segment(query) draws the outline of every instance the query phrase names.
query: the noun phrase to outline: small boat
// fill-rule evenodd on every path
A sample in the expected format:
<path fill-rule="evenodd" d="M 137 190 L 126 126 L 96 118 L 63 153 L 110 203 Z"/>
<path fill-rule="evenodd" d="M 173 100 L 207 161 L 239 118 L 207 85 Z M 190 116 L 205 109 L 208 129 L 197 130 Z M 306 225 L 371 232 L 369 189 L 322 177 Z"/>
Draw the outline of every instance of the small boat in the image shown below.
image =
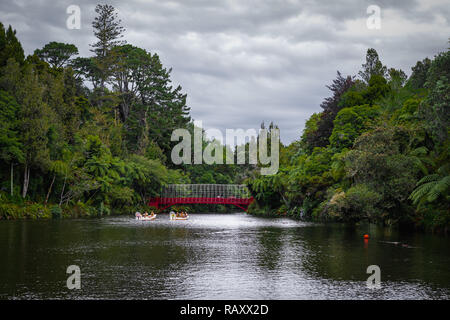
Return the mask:
<path fill-rule="evenodd" d="M 186 216 L 182 217 L 178 216 L 173 212 L 171 212 L 169 216 L 170 220 L 188 220 L 189 217 L 186 213 Z"/>
<path fill-rule="evenodd" d="M 155 220 L 157 215 L 155 214 L 151 216 L 147 216 L 145 217 L 143 216 L 139 218 L 136 218 L 136 220 L 149 221 Z"/>
<path fill-rule="evenodd" d="M 144 216 L 141 214 L 136 213 L 136 217 L 135 218 L 136 220 L 149 221 L 155 220 L 157 216 L 158 215 L 154 214 L 148 216 Z"/>

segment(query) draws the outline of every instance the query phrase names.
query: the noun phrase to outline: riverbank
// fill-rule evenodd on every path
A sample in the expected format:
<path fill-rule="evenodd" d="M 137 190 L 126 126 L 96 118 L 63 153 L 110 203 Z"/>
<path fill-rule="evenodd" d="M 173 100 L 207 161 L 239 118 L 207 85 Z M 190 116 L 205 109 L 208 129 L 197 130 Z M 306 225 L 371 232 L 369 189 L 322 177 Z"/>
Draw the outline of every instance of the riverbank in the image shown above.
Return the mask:
<path fill-rule="evenodd" d="M 416 211 L 414 216 L 406 216 L 408 219 L 400 219 L 394 220 L 381 217 L 378 219 L 372 219 L 364 218 L 363 214 L 351 220 L 346 220 L 338 216 L 334 216 L 317 214 L 317 210 L 306 210 L 302 207 L 295 207 L 289 210 L 284 206 L 277 208 L 260 207 L 257 202 L 253 202 L 248 209 L 248 214 L 258 217 L 267 217 L 271 218 L 280 217 L 288 217 L 296 220 L 323 223 L 345 223 L 348 225 L 371 224 L 383 227 L 392 227 L 408 231 L 412 233 L 428 233 L 450 235 L 450 212 L 444 210 L 438 211 L 425 208 L 419 211 Z"/>
<path fill-rule="evenodd" d="M 0 220 L 7 220 L 26 219 L 37 220 L 35 219 L 69 218 L 98 217 L 110 215 L 117 215 L 128 214 L 135 211 L 137 207 L 142 211 L 150 211 L 149 207 L 145 209 L 143 206 L 125 207 L 118 209 L 112 210 L 108 207 L 102 204 L 98 206 L 92 206 L 79 202 L 73 205 L 64 205 L 60 206 L 56 204 L 45 204 L 29 202 L 25 202 L 21 203 L 0 203 Z"/>
<path fill-rule="evenodd" d="M 79 201 L 72 205 L 60 205 L 50 203 L 46 204 L 24 201 L 17 203 L 11 202 L 4 198 L 0 203 L 0 220 L 5 220 L 28 219 L 34 220 L 38 219 L 67 218 L 99 217 L 112 215 L 113 216 L 132 214 L 137 211 L 142 212 L 149 212 L 153 211 L 159 213 L 160 209 L 140 204 L 130 205 L 117 208 L 112 208 L 101 203 L 97 206 L 89 205 Z M 171 207 L 175 211 L 202 212 L 212 212 L 212 205 L 196 205 L 192 207 L 184 206 L 177 206 Z M 222 205 L 217 205 L 213 210 L 218 213 L 227 213 L 236 212 L 232 208 Z"/>

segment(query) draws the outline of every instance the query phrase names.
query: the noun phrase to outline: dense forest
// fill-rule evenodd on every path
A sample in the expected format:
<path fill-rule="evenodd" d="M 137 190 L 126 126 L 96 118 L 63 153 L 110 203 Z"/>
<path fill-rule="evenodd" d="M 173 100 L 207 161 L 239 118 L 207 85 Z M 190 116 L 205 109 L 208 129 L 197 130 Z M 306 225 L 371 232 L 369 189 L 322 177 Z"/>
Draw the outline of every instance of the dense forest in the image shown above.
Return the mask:
<path fill-rule="evenodd" d="M 280 151 L 280 170 L 276 175 L 255 177 L 246 180 L 257 200 L 249 211 L 261 214 L 285 214 L 319 221 L 340 221 L 352 223 L 366 221 L 388 225 L 403 225 L 423 229 L 447 232 L 450 225 L 450 203 L 449 190 L 450 184 L 449 131 L 450 109 L 450 51 L 439 53 L 432 59 L 426 58 L 416 63 L 409 79 L 403 71 L 385 67 L 374 49 L 369 49 L 358 76 L 343 76 L 339 71 L 335 80 L 328 87 L 332 94 L 321 103 L 322 112 L 313 114 L 307 121 L 301 138 Z"/>
<path fill-rule="evenodd" d="M 133 212 L 146 205 L 148 198 L 159 194 L 162 186 L 173 183 L 246 183 L 256 201 L 249 207 L 249 213 L 260 215 L 283 215 L 319 221 L 357 222 L 362 220 L 390 225 L 408 225 L 423 229 L 447 232 L 450 225 L 450 165 L 449 156 L 450 52 L 446 51 L 416 63 L 409 78 L 403 71 L 384 66 L 374 48 L 367 51 L 366 60 L 357 76 L 343 76 L 339 71 L 330 86 L 331 95 L 321 103 L 322 112 L 313 114 L 306 123 L 302 136 L 287 146 L 280 144 L 280 169 L 276 175 L 261 176 L 255 165 L 174 165 L 170 160 L 171 151 L 176 142 L 170 141 L 173 129 L 184 128 L 193 131 L 194 126 L 182 87 L 173 85 L 170 75 L 172 69 L 164 67 L 158 55 L 127 43 L 123 36 L 125 30 L 114 8 L 108 5 L 98 5 L 92 25 L 97 42 L 90 44 L 92 57 L 80 57 L 76 46 L 68 43 L 50 42 L 27 57 L 12 27 L 0 26 L 0 218 L 41 218 L 78 216 L 98 216 Z M 209 210 L 208 206 L 197 206 L 196 210 Z M 230 210 L 223 206 L 215 210 Z M 204 145 L 216 142 L 205 140 Z"/>
<path fill-rule="evenodd" d="M 146 205 L 149 198 L 158 195 L 163 185 L 173 183 L 233 183 L 237 179 L 243 180 L 244 166 L 226 165 L 173 165 L 170 160 L 171 150 L 176 143 L 170 140 L 173 129 L 184 128 L 193 131 L 194 127 L 182 88 L 173 86 L 170 76 L 171 70 L 164 67 L 158 55 L 127 43 L 123 38 L 124 28 L 114 8 L 109 5 L 97 5 L 96 10 L 97 15 L 92 25 L 97 41 L 90 45 L 92 57 L 78 57 L 78 48 L 72 44 L 52 42 L 25 58 L 23 49 L 12 27 L 0 27 L 0 218 L 70 216 L 99 216 L 114 213 L 131 213 Z M 204 147 L 214 141 L 204 140 Z M 196 209 L 209 209 L 206 205 Z"/>

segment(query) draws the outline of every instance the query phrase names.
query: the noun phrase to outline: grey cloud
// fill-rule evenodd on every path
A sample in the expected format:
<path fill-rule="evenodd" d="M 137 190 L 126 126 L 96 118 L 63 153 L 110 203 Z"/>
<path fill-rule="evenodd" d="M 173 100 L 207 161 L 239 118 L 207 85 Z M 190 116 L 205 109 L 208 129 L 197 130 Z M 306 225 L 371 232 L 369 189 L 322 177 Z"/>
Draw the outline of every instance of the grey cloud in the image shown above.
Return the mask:
<path fill-rule="evenodd" d="M 364 61 L 367 48 L 373 47 L 378 51 L 383 62 L 390 67 L 400 68 L 408 73 L 417 60 L 432 56 L 448 47 L 447 39 L 450 32 L 448 21 L 450 7 L 445 1 L 435 0 L 410 1 L 366 0 L 323 0 L 319 1 L 275 0 L 169 0 L 130 0 L 128 1 L 107 1 L 117 8 L 126 30 L 125 38 L 130 43 L 159 54 L 164 66 L 173 68 L 172 77 L 175 83 L 181 85 L 186 93 L 193 118 L 202 121 L 205 128 L 217 128 L 225 132 L 225 128 L 259 128 L 261 122 L 273 121 L 280 127 L 282 140 L 287 143 L 299 138 L 305 121 L 312 113 L 321 111 L 320 102 L 330 94 L 326 86 L 335 78 L 337 69 L 344 74 L 356 75 Z M 94 42 L 91 23 L 95 15 L 94 9 L 96 2 L 87 0 L 40 1 L 6 0 L 0 3 L 0 21 L 15 28 L 27 54 L 51 41 L 69 42 L 78 46 L 81 55 L 91 55 L 89 44 Z M 382 11 L 382 31 L 369 30 L 365 27 L 366 7 L 372 4 L 379 5 Z M 81 8 L 81 30 L 68 30 L 65 25 L 67 17 L 66 8 L 73 3 Z M 404 32 L 396 31 L 403 26 L 396 21 L 410 23 Z"/>

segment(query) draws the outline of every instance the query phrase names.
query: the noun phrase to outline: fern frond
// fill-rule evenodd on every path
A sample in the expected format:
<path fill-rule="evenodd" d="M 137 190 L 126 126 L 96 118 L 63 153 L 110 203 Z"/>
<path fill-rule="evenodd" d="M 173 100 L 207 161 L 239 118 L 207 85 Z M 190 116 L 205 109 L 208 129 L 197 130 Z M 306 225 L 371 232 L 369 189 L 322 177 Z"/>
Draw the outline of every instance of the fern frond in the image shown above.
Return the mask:
<path fill-rule="evenodd" d="M 440 177 L 440 175 L 438 174 L 432 174 L 427 176 L 426 176 L 422 178 L 422 179 L 418 181 L 416 185 L 418 186 L 422 184 L 434 181 L 437 181 Z"/>
<path fill-rule="evenodd" d="M 432 182 L 425 183 L 415 189 L 411 194 L 409 198 L 414 201 L 412 202 L 415 204 L 416 204 L 422 199 L 426 196 L 427 196 L 431 189 L 432 190 L 436 183 L 436 181 L 430 181 Z"/>

